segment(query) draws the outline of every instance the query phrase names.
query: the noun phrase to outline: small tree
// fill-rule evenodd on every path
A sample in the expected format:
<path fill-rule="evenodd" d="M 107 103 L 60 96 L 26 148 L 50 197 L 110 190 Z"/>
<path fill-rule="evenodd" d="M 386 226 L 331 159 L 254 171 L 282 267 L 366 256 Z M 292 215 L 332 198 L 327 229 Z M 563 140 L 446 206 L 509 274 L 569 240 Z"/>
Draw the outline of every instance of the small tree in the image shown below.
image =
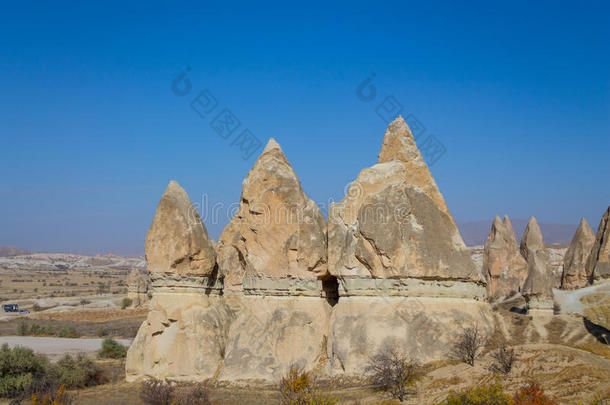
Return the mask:
<path fill-rule="evenodd" d="M 83 306 L 84 309 L 85 305 L 87 305 L 91 303 L 92 302 L 86 299 L 81 299 L 80 301 L 80 305 Z"/>
<path fill-rule="evenodd" d="M 478 324 L 473 327 L 464 329 L 458 341 L 453 345 L 453 353 L 456 358 L 474 367 L 474 362 L 480 349 L 485 345 L 486 339 L 478 328 Z"/>
<path fill-rule="evenodd" d="M 491 369 L 493 372 L 507 374 L 512 370 L 513 365 L 516 360 L 516 355 L 514 349 L 509 349 L 505 343 L 502 343 L 496 351 L 492 352 L 491 356 L 497 361 L 493 365 L 492 363 Z"/>
<path fill-rule="evenodd" d="M 422 376 L 418 365 L 407 357 L 395 349 L 392 348 L 381 351 L 370 360 L 368 365 L 365 370 L 371 377 L 372 383 L 385 391 L 389 392 L 392 397 L 402 401 L 412 389 L 412 385 Z"/>

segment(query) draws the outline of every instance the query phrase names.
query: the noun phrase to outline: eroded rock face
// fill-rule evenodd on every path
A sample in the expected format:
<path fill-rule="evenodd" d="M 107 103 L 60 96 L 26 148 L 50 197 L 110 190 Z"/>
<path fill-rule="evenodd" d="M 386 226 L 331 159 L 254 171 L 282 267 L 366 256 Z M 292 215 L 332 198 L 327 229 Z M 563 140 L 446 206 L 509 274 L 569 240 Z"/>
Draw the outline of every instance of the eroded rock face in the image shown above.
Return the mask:
<path fill-rule="evenodd" d="M 487 291 L 489 299 L 493 301 L 499 298 L 504 297 L 519 292 L 524 281 L 527 276 L 527 263 L 520 253 L 513 228 L 508 216 L 504 216 L 504 221 L 501 220 L 499 216 L 496 216 L 489 235 L 484 246 L 483 267 L 483 272 L 487 279 Z"/>
<path fill-rule="evenodd" d="M 403 119 L 399 117 L 388 127 L 377 165 L 363 170 L 355 181 L 351 183 L 345 197 L 340 203 L 331 205 L 329 213 L 329 236 L 328 249 L 330 272 L 337 277 L 446 279 L 468 281 L 481 281 L 469 253 L 438 189 L 414 141 L 410 131 Z"/>
<path fill-rule="evenodd" d="M 128 351 L 126 361 L 126 374 L 128 382 L 144 377 L 152 377 L 160 379 L 169 378 L 175 380 L 201 381 L 214 377 L 220 369 L 225 354 L 229 330 L 235 317 L 233 310 L 219 296 L 209 296 L 202 292 L 189 292 L 173 293 L 154 291 L 150 306 L 150 311 Z"/>
<path fill-rule="evenodd" d="M 561 285 L 561 289 L 568 289 L 568 290 L 585 287 L 589 282 L 586 270 L 586 264 L 595 240 L 595 235 L 586 220 L 583 217 L 576 232 L 564 257 L 563 266 L 563 271 Z"/>
<path fill-rule="evenodd" d="M 189 199 L 187 194 L 175 181 L 171 181 L 165 191 L 158 205 L 153 222 L 148 231 L 145 245 L 147 266 L 150 273 L 169 273 L 208 276 L 212 275 L 216 264 L 216 257 L 213 245 L 208 236 L 207 231 L 199 215 Z"/>
<path fill-rule="evenodd" d="M 610 205 L 602 217 L 594 244 L 587 262 L 586 269 L 587 275 L 592 282 L 599 282 L 610 278 Z"/>
<path fill-rule="evenodd" d="M 326 246 L 326 222 L 315 203 L 306 196 L 295 173 L 280 147 L 272 138 L 242 184 L 242 194 L 238 211 L 222 234 L 217 247 L 219 265 L 222 273 L 225 277 L 225 287 L 230 290 L 241 290 L 244 275 L 277 278 L 287 277 L 306 278 L 324 278 L 328 273 Z"/>
<path fill-rule="evenodd" d="M 535 218 L 531 217 L 522 238 L 520 248 L 521 253 L 528 263 L 528 275 L 523 285 L 522 294 L 525 298 L 528 304 L 528 309 L 530 313 L 553 311 L 553 278 L 550 266 L 550 260 L 549 255 L 544 246 L 542 233 Z"/>
<path fill-rule="evenodd" d="M 148 272 L 144 269 L 134 268 L 130 273 L 127 279 L 127 286 L 128 292 L 127 296 L 132 300 L 134 308 L 140 306 L 148 301 L 149 283 L 149 276 Z"/>

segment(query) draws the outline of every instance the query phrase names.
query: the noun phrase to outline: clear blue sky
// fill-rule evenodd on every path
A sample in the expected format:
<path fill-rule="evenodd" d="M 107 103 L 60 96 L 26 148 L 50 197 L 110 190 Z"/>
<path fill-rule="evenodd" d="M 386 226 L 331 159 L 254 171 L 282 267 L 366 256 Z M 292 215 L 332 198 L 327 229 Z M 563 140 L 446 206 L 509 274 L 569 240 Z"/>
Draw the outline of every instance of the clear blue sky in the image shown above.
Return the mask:
<path fill-rule="evenodd" d="M 237 147 L 211 130 L 209 117 L 203 120 L 188 104 L 200 90 L 208 89 L 218 99 L 218 109 L 229 108 L 247 129 L 264 142 L 272 136 L 281 144 L 311 199 L 321 203 L 342 198 L 345 186 L 363 168 L 375 163 L 386 124 L 376 113 L 376 106 L 388 95 L 394 95 L 406 114 L 413 113 L 448 151 L 430 168 L 457 221 L 485 220 L 503 212 L 520 219 L 534 215 L 541 221 L 576 223 L 582 215 L 595 227 L 610 200 L 610 7 L 607 2 L 477 2 L 400 2 L 383 4 L 352 2 L 307 2 L 302 9 L 285 3 L 158 3 L 97 2 L 90 4 L 4 2 L 0 16 L 0 244 L 47 251 L 142 253 L 145 236 L 161 194 L 171 178 L 177 180 L 197 203 L 206 194 L 209 203 L 230 204 L 238 200 L 242 181 L 255 159 L 243 160 Z M 181 98 L 172 93 L 171 82 L 188 65 L 193 92 Z M 374 71 L 377 99 L 367 103 L 356 97 L 356 87 Z M 210 234 L 217 238 L 229 218 L 223 213 L 216 223 L 207 223 Z"/>

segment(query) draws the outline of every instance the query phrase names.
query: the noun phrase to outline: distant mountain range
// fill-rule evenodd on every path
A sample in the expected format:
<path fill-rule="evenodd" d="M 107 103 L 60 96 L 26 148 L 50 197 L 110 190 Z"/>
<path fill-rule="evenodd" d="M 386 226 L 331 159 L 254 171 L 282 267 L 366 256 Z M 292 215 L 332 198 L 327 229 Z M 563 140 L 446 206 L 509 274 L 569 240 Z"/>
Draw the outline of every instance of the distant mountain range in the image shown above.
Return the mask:
<path fill-rule="evenodd" d="M 24 249 L 18 247 L 6 246 L 0 246 L 0 257 L 10 257 L 29 254 L 32 253 Z"/>
<path fill-rule="evenodd" d="M 545 244 L 569 244 L 578 226 L 577 224 L 564 224 L 548 222 L 539 222 L 540 227 L 543 234 Z M 489 234 L 493 220 L 485 221 L 463 222 L 457 223 L 462 236 L 467 246 L 472 246 L 483 245 Z M 528 220 L 524 219 L 511 219 L 517 238 L 518 243 L 527 225 Z M 597 230 L 593 228 L 594 232 Z"/>

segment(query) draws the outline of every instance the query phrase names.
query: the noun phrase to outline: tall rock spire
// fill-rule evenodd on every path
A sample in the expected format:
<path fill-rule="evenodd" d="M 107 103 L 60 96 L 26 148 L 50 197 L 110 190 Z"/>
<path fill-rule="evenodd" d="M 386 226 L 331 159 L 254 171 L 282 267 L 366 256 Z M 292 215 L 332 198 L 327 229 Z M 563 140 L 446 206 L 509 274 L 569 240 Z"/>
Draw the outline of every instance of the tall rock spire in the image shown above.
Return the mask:
<path fill-rule="evenodd" d="M 507 215 L 502 222 L 499 216 L 496 216 L 491 228 L 490 233 L 485 243 L 484 249 L 483 266 L 483 272 L 487 279 L 487 285 L 488 299 L 493 300 L 507 296 L 512 293 L 519 292 L 527 274 L 527 264 L 519 252 L 519 247 L 517 244 L 513 228 Z"/>
<path fill-rule="evenodd" d="M 591 282 L 595 282 L 610 278 L 610 205 L 602 217 L 599 225 L 596 238 L 594 244 L 587 262 L 586 268 L 587 276 Z"/>
<path fill-rule="evenodd" d="M 270 139 L 267 145 L 242 184 L 242 192 L 238 211 L 222 233 L 217 248 L 221 272 L 225 275 L 225 287 L 231 290 L 241 290 L 244 275 L 278 278 L 289 277 L 321 278 L 327 275 L 326 232 L 326 222 L 315 203 L 304 192 L 298 178 L 279 145 L 274 139 Z"/>
<path fill-rule="evenodd" d="M 369 279 L 401 278 L 472 281 L 480 281 L 480 277 L 442 196 L 423 159 L 404 120 L 399 116 L 387 129 L 377 164 L 361 171 L 356 180 L 351 183 L 345 197 L 341 202 L 331 205 L 329 212 L 329 267 L 332 274 L 345 280 L 350 278 Z"/>
<path fill-rule="evenodd" d="M 158 205 L 152 224 L 147 233 L 145 247 L 148 270 L 152 273 L 169 273 L 208 276 L 212 274 L 216 263 L 216 258 L 213 245 L 208 236 L 207 231 L 198 213 L 192 204 L 187 194 L 176 181 L 170 181 Z"/>
<path fill-rule="evenodd" d="M 544 246 L 542 233 L 538 224 L 535 218 L 531 217 L 522 238 L 520 248 L 521 253 L 528 263 L 528 274 L 523 286 L 522 293 L 526 300 L 528 305 L 528 310 L 532 313 L 553 311 L 553 277 L 550 265 L 550 257 Z"/>
<path fill-rule="evenodd" d="M 588 283 L 588 279 L 586 271 L 586 263 L 591 251 L 596 238 L 591 228 L 583 216 L 564 257 L 562 278 L 561 283 L 561 289 L 575 289 L 585 287 Z"/>
<path fill-rule="evenodd" d="M 384 163 L 393 161 L 400 162 L 405 168 L 404 182 L 407 184 L 419 187 L 428 195 L 439 209 L 453 219 L 447 207 L 446 203 L 417 146 L 410 129 L 402 117 L 400 116 L 390 123 L 385 133 L 381 149 L 378 155 L 378 163 Z"/>

